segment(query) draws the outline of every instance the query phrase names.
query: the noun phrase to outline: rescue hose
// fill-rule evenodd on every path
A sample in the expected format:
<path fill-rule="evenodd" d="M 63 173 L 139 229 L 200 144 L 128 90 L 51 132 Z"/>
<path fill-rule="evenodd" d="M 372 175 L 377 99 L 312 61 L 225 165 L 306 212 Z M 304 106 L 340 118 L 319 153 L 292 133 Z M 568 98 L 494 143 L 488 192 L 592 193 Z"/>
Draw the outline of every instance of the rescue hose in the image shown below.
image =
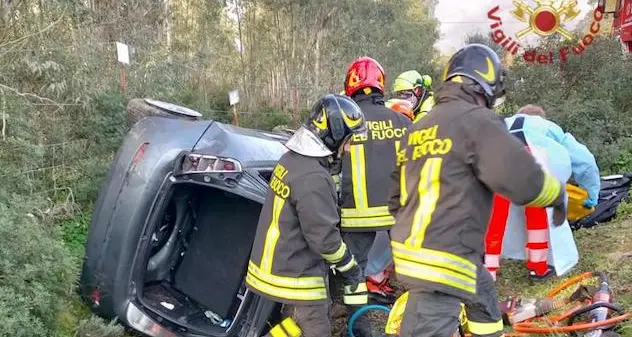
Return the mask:
<path fill-rule="evenodd" d="M 349 337 L 355 337 L 353 330 L 354 325 L 358 318 L 367 312 L 373 310 L 384 311 L 382 312 L 390 313 L 391 309 L 383 305 L 378 305 L 372 304 L 370 305 L 366 305 L 362 307 L 352 314 L 347 323 L 347 332 Z"/>
<path fill-rule="evenodd" d="M 574 320 L 581 314 L 594 312 L 595 309 L 606 308 L 618 313 L 622 312 L 621 308 L 614 304 L 603 301 L 604 297 L 594 295 L 593 300 L 598 297 L 598 301 L 586 306 L 579 306 L 557 317 L 548 319 L 549 325 L 555 325 L 568 318 L 568 325 L 564 326 L 556 326 L 544 327 L 532 322 L 522 322 L 512 325 L 513 330 L 520 333 L 533 334 L 570 333 L 574 335 L 574 332 L 604 329 L 629 319 L 632 315 L 629 313 L 624 313 L 607 319 L 607 313 L 595 321 L 573 324 Z M 583 273 L 568 280 L 563 283 L 549 292 L 545 297 L 550 299 L 564 290 L 575 284 L 592 277 L 599 277 L 600 286 L 597 289 L 596 294 L 608 292 L 608 282 L 605 273 L 596 271 Z M 608 295 L 607 300 L 610 300 Z"/>
<path fill-rule="evenodd" d="M 561 315 L 552 316 L 548 316 L 546 320 L 550 327 L 542 326 L 530 320 L 525 322 L 520 322 L 512 325 L 512 332 L 505 333 L 505 336 L 523 336 L 531 334 L 544 334 L 569 333 L 575 337 L 575 332 L 582 331 L 590 331 L 610 328 L 632 317 L 632 313 L 622 313 L 623 311 L 618 305 L 600 300 L 585 306 L 579 305 Z M 594 272 L 586 272 L 569 279 L 546 294 L 545 298 L 551 300 L 561 292 L 573 285 L 592 277 L 598 277 L 600 282 L 600 287 L 598 287 L 596 292 L 607 292 L 608 281 L 605 273 L 596 271 Z M 349 318 L 347 326 L 348 336 L 355 337 L 353 333 L 353 327 L 358 318 L 367 312 L 373 310 L 377 310 L 390 313 L 391 309 L 382 305 L 365 305 L 359 309 Z M 615 316 L 592 322 L 582 322 L 574 324 L 574 320 L 582 314 L 594 312 L 595 309 L 605 308 L 620 315 Z M 553 326 L 561 323 L 561 322 L 568 319 L 568 325 L 564 326 Z M 464 336 L 471 337 L 469 333 Z"/>

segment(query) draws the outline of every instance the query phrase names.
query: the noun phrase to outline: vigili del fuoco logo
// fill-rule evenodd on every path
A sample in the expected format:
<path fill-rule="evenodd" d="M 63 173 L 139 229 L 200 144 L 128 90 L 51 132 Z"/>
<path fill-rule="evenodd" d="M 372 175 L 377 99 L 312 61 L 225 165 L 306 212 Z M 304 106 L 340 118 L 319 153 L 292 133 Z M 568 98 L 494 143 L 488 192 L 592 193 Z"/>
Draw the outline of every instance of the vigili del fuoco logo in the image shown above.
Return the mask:
<path fill-rule="evenodd" d="M 534 0 L 532 6 L 521 0 L 513 0 L 513 8 L 510 13 L 515 18 L 525 24 L 525 28 L 520 30 L 513 36 L 508 36 L 503 30 L 503 23 L 500 15 L 502 10 L 498 4 L 487 12 L 487 16 L 490 21 L 491 37 L 494 42 L 514 55 L 521 54 L 525 61 L 536 64 L 549 64 L 557 60 L 566 61 L 571 54 L 580 55 L 590 46 L 601 29 L 601 22 L 603 18 L 603 11 L 597 6 L 593 11 L 590 25 L 579 41 L 575 40 L 573 34 L 565 27 L 568 23 L 577 18 L 580 13 L 576 0 L 554 1 Z M 565 47 L 555 51 L 551 50 L 537 52 L 533 50 L 527 50 L 521 46 L 519 41 L 523 38 L 533 34 L 544 37 L 556 34 L 574 43 L 569 49 Z"/>

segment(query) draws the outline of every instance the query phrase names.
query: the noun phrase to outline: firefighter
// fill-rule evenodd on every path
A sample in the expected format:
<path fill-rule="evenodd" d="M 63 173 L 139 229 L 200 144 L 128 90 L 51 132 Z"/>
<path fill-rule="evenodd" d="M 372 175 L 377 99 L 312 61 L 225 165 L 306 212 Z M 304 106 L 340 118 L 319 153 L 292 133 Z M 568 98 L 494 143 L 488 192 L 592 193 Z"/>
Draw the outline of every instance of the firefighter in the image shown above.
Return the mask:
<path fill-rule="evenodd" d="M 368 296 L 364 279 L 355 259 L 341 238 L 338 226 L 340 221 L 334 184 L 329 167 L 341 156 L 344 145 L 354 135 L 362 135 L 366 130 L 364 115 L 354 101 L 341 95 L 329 94 L 320 99 L 313 107 L 310 116 L 286 143 L 286 147 L 290 150 L 281 157 L 274 169 L 264 204 L 261 211 L 246 278 L 246 284 L 249 289 L 262 296 L 284 304 L 284 313 L 289 317 L 271 329 L 268 335 L 274 337 L 297 337 L 301 332 L 303 337 L 332 336 L 329 298 L 327 288 L 328 265 L 332 265 L 337 272 L 341 273 L 344 283 L 344 303 L 350 305 L 366 305 Z"/>
<path fill-rule="evenodd" d="M 436 104 L 430 113 L 412 126 L 403 141 L 392 176 L 389 210 L 397 220 L 391 231 L 391 242 L 397 278 L 410 290 L 401 329 L 401 337 L 449 336 L 457 329 L 461 302 L 465 305 L 468 330 L 475 336 L 503 336 L 503 325 L 495 288 L 491 275 L 483 265 L 485 232 L 491 211 L 492 192 L 500 192 L 519 205 L 543 206 L 555 205 L 555 224 L 561 224 L 565 213 L 563 184 L 545 172 L 541 168 L 515 137 L 510 134 L 502 120 L 492 109 L 504 94 L 504 73 L 498 55 L 489 47 L 479 44 L 471 44 L 464 47 L 452 56 L 443 73 L 443 83 L 436 95 Z"/>
<path fill-rule="evenodd" d="M 393 90 L 395 97 L 387 102 L 387 107 L 403 113 L 407 115 L 407 109 L 404 107 L 399 110 L 397 105 L 401 105 L 402 100 L 410 102 L 413 114 L 412 120 L 416 122 L 425 116 L 431 109 L 434 104 L 434 93 L 430 90 L 432 83 L 432 78 L 428 75 L 421 75 L 417 70 L 410 70 L 402 73 L 395 79 L 393 86 Z"/>
<path fill-rule="evenodd" d="M 587 190 L 589 196 L 583 207 L 590 208 L 597 204 L 600 187 L 600 179 L 599 170 L 593 155 L 586 146 L 580 143 L 570 134 L 564 132 L 562 128 L 553 122 L 546 119 L 546 113 L 541 107 L 533 105 L 525 105 L 513 116 L 504 120 L 507 127 L 551 172 L 556 172 L 558 179 L 567 180 L 572 175 L 580 186 Z M 514 223 L 523 223 L 527 230 L 526 245 L 526 265 L 531 281 L 542 281 L 556 274 L 560 275 L 568 271 L 577 261 L 577 250 L 574 244 L 570 230 L 565 233 L 569 236 L 565 242 L 572 243 L 549 252 L 549 218 L 546 208 L 526 207 L 524 211 Z M 495 195 L 493 205 L 493 209 L 486 238 L 486 247 L 485 264 L 495 280 L 499 267 L 504 235 L 509 217 L 510 201 L 499 195 Z M 551 264 L 548 260 L 550 252 L 554 258 Z"/>
<path fill-rule="evenodd" d="M 385 188 L 389 181 L 389 175 L 395 159 L 396 149 L 399 145 L 399 140 L 405 133 L 411 122 L 408 118 L 387 108 L 384 103 L 385 75 L 382 66 L 375 60 L 369 57 L 362 57 L 355 60 L 348 68 L 345 83 L 345 94 L 357 102 L 364 114 L 367 121 L 368 131 L 366 136 L 353 136 L 348 155 L 344 156 L 342 163 L 341 196 L 341 228 L 345 240 L 363 270 L 366 270 L 368 254 L 375 240 L 377 231 L 388 231 L 395 221 L 388 211 L 388 192 Z M 367 286 L 370 298 L 374 301 L 392 304 L 395 300 L 394 291 L 389 285 L 389 271 L 385 268 L 381 273 L 367 276 Z"/>

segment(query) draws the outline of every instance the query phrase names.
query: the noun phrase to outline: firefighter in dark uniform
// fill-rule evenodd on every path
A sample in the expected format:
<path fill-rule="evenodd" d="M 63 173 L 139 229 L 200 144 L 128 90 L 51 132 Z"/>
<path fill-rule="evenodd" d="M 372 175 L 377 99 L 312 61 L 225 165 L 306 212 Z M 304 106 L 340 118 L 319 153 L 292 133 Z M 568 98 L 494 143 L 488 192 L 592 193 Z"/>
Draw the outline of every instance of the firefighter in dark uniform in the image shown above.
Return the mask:
<path fill-rule="evenodd" d="M 367 303 L 366 285 L 355 259 L 341 238 L 338 227 L 340 220 L 334 183 L 330 171 L 330 165 L 341 158 L 343 145 L 354 135 L 366 133 L 366 128 L 364 116 L 357 104 L 345 96 L 330 94 L 320 99 L 314 106 L 310 116 L 286 143 L 286 147 L 290 150 L 281 157 L 274 169 L 264 204 L 261 211 L 246 278 L 246 286 L 257 294 L 284 304 L 285 312 L 289 317 L 271 329 L 268 335 L 274 337 L 297 337 L 300 329 L 303 337 L 316 337 L 331 336 L 330 305 L 327 286 L 328 265 L 332 265 L 341 274 L 345 284 L 344 303 L 350 305 L 361 305 Z"/>
<path fill-rule="evenodd" d="M 388 189 L 389 177 L 395 159 L 395 155 L 400 139 L 412 123 L 409 118 L 386 107 L 384 93 L 385 74 L 381 65 L 371 57 L 363 57 L 354 61 L 348 69 L 345 82 L 345 94 L 358 103 L 366 118 L 368 130 L 366 136 L 353 136 L 349 151 L 342 160 L 341 195 L 341 228 L 346 242 L 363 270 L 366 266 L 368 253 L 375 239 L 377 231 L 388 231 L 394 223 L 394 218 L 388 213 Z M 383 275 L 382 280 L 376 280 L 368 276 L 367 287 L 371 298 L 380 302 L 392 303 L 395 299 L 392 288 L 388 285 L 388 275 Z"/>
<path fill-rule="evenodd" d="M 564 185 L 542 169 L 519 141 L 509 133 L 500 116 L 492 110 L 504 95 L 504 71 L 498 56 L 492 49 L 480 44 L 470 44 L 455 53 L 444 70 L 443 83 L 436 96 L 437 103 L 429 114 L 411 127 L 398 154 L 397 166 L 392 174 L 390 210 L 397 220 L 391 232 L 396 277 L 409 288 L 410 292 L 401 328 L 401 337 L 450 336 L 457 330 L 461 302 L 465 304 L 468 331 L 474 336 L 503 336 L 503 326 L 493 279 L 483 264 L 484 254 L 484 240 L 494 192 L 501 194 L 517 204 L 541 207 L 553 206 L 556 225 L 563 224 L 565 192 Z"/>

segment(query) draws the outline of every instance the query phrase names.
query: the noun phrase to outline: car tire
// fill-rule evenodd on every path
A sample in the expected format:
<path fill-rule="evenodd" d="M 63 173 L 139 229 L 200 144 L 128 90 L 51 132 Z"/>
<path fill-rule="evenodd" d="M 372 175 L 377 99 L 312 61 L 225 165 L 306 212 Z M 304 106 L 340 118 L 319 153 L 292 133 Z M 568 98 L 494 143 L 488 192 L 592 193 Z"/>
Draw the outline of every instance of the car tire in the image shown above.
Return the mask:
<path fill-rule="evenodd" d="M 165 102 L 148 99 L 135 98 L 129 101 L 126 109 L 127 113 L 127 118 L 129 125 L 133 125 L 144 117 L 153 116 L 190 120 L 198 120 L 203 116 L 198 112 L 188 108 Z"/>

